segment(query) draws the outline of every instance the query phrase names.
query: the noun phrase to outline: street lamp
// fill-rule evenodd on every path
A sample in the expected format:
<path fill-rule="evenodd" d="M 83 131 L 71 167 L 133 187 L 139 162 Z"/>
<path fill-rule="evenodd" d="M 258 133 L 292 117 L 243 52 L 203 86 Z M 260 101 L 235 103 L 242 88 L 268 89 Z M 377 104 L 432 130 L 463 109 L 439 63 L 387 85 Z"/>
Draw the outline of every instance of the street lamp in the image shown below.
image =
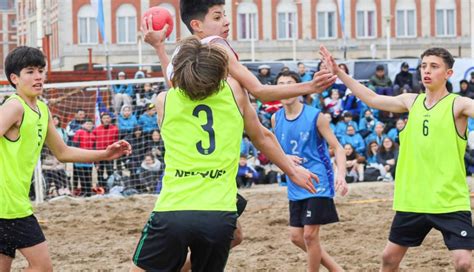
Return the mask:
<path fill-rule="evenodd" d="M 390 23 L 392 19 L 392 15 L 386 15 L 384 17 L 386 21 L 386 41 L 387 45 L 386 50 L 387 50 L 386 57 L 387 59 L 391 59 L 391 45 L 390 41 L 391 31 L 390 32 L 391 28 Z"/>

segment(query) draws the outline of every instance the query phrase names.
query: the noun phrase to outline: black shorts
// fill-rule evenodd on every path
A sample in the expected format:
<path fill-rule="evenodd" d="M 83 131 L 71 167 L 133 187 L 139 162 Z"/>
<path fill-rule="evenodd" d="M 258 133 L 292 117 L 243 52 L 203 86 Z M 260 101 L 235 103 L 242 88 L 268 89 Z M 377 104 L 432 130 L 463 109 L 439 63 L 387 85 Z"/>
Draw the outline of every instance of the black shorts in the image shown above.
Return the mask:
<path fill-rule="evenodd" d="M 302 228 L 305 225 L 322 225 L 337 222 L 339 221 L 338 215 L 335 206 L 334 202 L 332 198 L 320 197 L 313 197 L 311 198 L 305 199 L 297 201 L 289 201 L 290 225 L 292 227 L 298 227 Z"/>
<path fill-rule="evenodd" d="M 147 271 L 179 271 L 185 262 L 189 246 L 191 254 L 192 271 L 224 271 L 228 256 L 231 242 L 236 225 L 237 216 L 235 212 L 214 211 L 172 211 L 170 212 L 153 212 L 145 226 L 133 257 L 134 264 Z"/>
<path fill-rule="evenodd" d="M 244 211 L 246 207 L 247 203 L 247 200 L 239 194 L 237 192 L 237 216 L 240 217 Z"/>
<path fill-rule="evenodd" d="M 0 219 L 0 253 L 15 259 L 15 253 L 17 249 L 21 249 L 31 247 L 41 243 L 45 241 L 45 237 L 35 216 L 31 215 L 23 218 L 11 219 Z"/>
<path fill-rule="evenodd" d="M 431 214 L 404 212 L 397 211 L 394 217 L 391 228 L 389 237 L 389 241 L 402 246 L 409 247 L 413 247 L 421 245 L 423 240 L 433 227 L 442 233 L 446 245 L 449 250 L 463 249 L 470 250 L 474 250 L 474 228 L 472 224 L 471 213 L 466 211 L 440 214 Z"/>

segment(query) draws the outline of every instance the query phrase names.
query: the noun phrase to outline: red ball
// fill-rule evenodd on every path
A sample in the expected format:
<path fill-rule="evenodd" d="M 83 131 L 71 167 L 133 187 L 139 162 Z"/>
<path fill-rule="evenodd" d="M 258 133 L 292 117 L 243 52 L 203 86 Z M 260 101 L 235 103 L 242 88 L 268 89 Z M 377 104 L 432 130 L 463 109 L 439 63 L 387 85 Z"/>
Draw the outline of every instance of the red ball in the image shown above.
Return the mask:
<path fill-rule="evenodd" d="M 166 33 L 166 37 L 170 37 L 169 36 L 173 30 L 174 22 L 173 23 L 173 18 L 171 14 L 166 8 L 160 7 L 150 7 L 143 15 L 143 19 L 144 23 L 147 23 L 148 19 L 149 16 L 152 15 L 152 26 L 155 31 L 158 31 L 163 29 L 166 24 L 170 25 L 169 26 L 168 29 Z"/>

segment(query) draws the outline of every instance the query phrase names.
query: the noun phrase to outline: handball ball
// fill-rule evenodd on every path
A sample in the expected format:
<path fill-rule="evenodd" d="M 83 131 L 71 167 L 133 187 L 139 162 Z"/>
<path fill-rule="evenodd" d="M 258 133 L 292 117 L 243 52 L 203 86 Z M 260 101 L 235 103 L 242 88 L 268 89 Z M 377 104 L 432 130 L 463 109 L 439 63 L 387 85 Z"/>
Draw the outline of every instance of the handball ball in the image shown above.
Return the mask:
<path fill-rule="evenodd" d="M 158 7 L 150 7 L 143 15 L 143 19 L 146 23 L 148 21 L 148 17 L 152 14 L 152 24 L 153 30 L 158 31 L 163 29 L 166 24 L 170 25 L 169 26 L 168 29 L 166 33 L 166 37 L 170 37 L 169 36 L 173 30 L 174 22 L 173 23 L 173 18 L 171 14 L 166 8 Z"/>

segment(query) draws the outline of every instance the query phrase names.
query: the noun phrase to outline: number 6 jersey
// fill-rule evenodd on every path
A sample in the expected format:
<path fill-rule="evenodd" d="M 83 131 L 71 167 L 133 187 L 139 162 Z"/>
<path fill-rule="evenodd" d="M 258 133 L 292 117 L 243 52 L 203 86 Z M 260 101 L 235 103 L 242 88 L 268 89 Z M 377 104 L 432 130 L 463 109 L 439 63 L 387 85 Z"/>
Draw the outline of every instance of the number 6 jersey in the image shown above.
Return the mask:
<path fill-rule="evenodd" d="M 237 191 L 235 179 L 238 167 L 240 148 L 243 132 L 243 119 L 230 87 L 226 81 L 222 81 L 221 90 L 205 99 L 193 101 L 185 95 L 183 91 L 178 88 L 171 88 L 166 96 L 161 131 L 166 151 L 164 160 L 166 166 L 163 181 L 163 189 L 153 211 L 202 210 L 211 211 L 236 211 L 236 203 L 235 198 Z"/>
<path fill-rule="evenodd" d="M 400 148 L 396 171 L 394 199 L 394 210 L 405 212 L 428 213 L 447 213 L 461 211 L 471 211 L 468 185 L 466 181 L 464 158 L 466 143 L 466 135 L 459 135 L 455 123 L 453 107 L 457 95 L 451 94 L 447 95 L 429 109 L 425 105 L 426 94 L 419 94 L 409 112 L 409 118 L 406 126 L 400 133 Z"/>

